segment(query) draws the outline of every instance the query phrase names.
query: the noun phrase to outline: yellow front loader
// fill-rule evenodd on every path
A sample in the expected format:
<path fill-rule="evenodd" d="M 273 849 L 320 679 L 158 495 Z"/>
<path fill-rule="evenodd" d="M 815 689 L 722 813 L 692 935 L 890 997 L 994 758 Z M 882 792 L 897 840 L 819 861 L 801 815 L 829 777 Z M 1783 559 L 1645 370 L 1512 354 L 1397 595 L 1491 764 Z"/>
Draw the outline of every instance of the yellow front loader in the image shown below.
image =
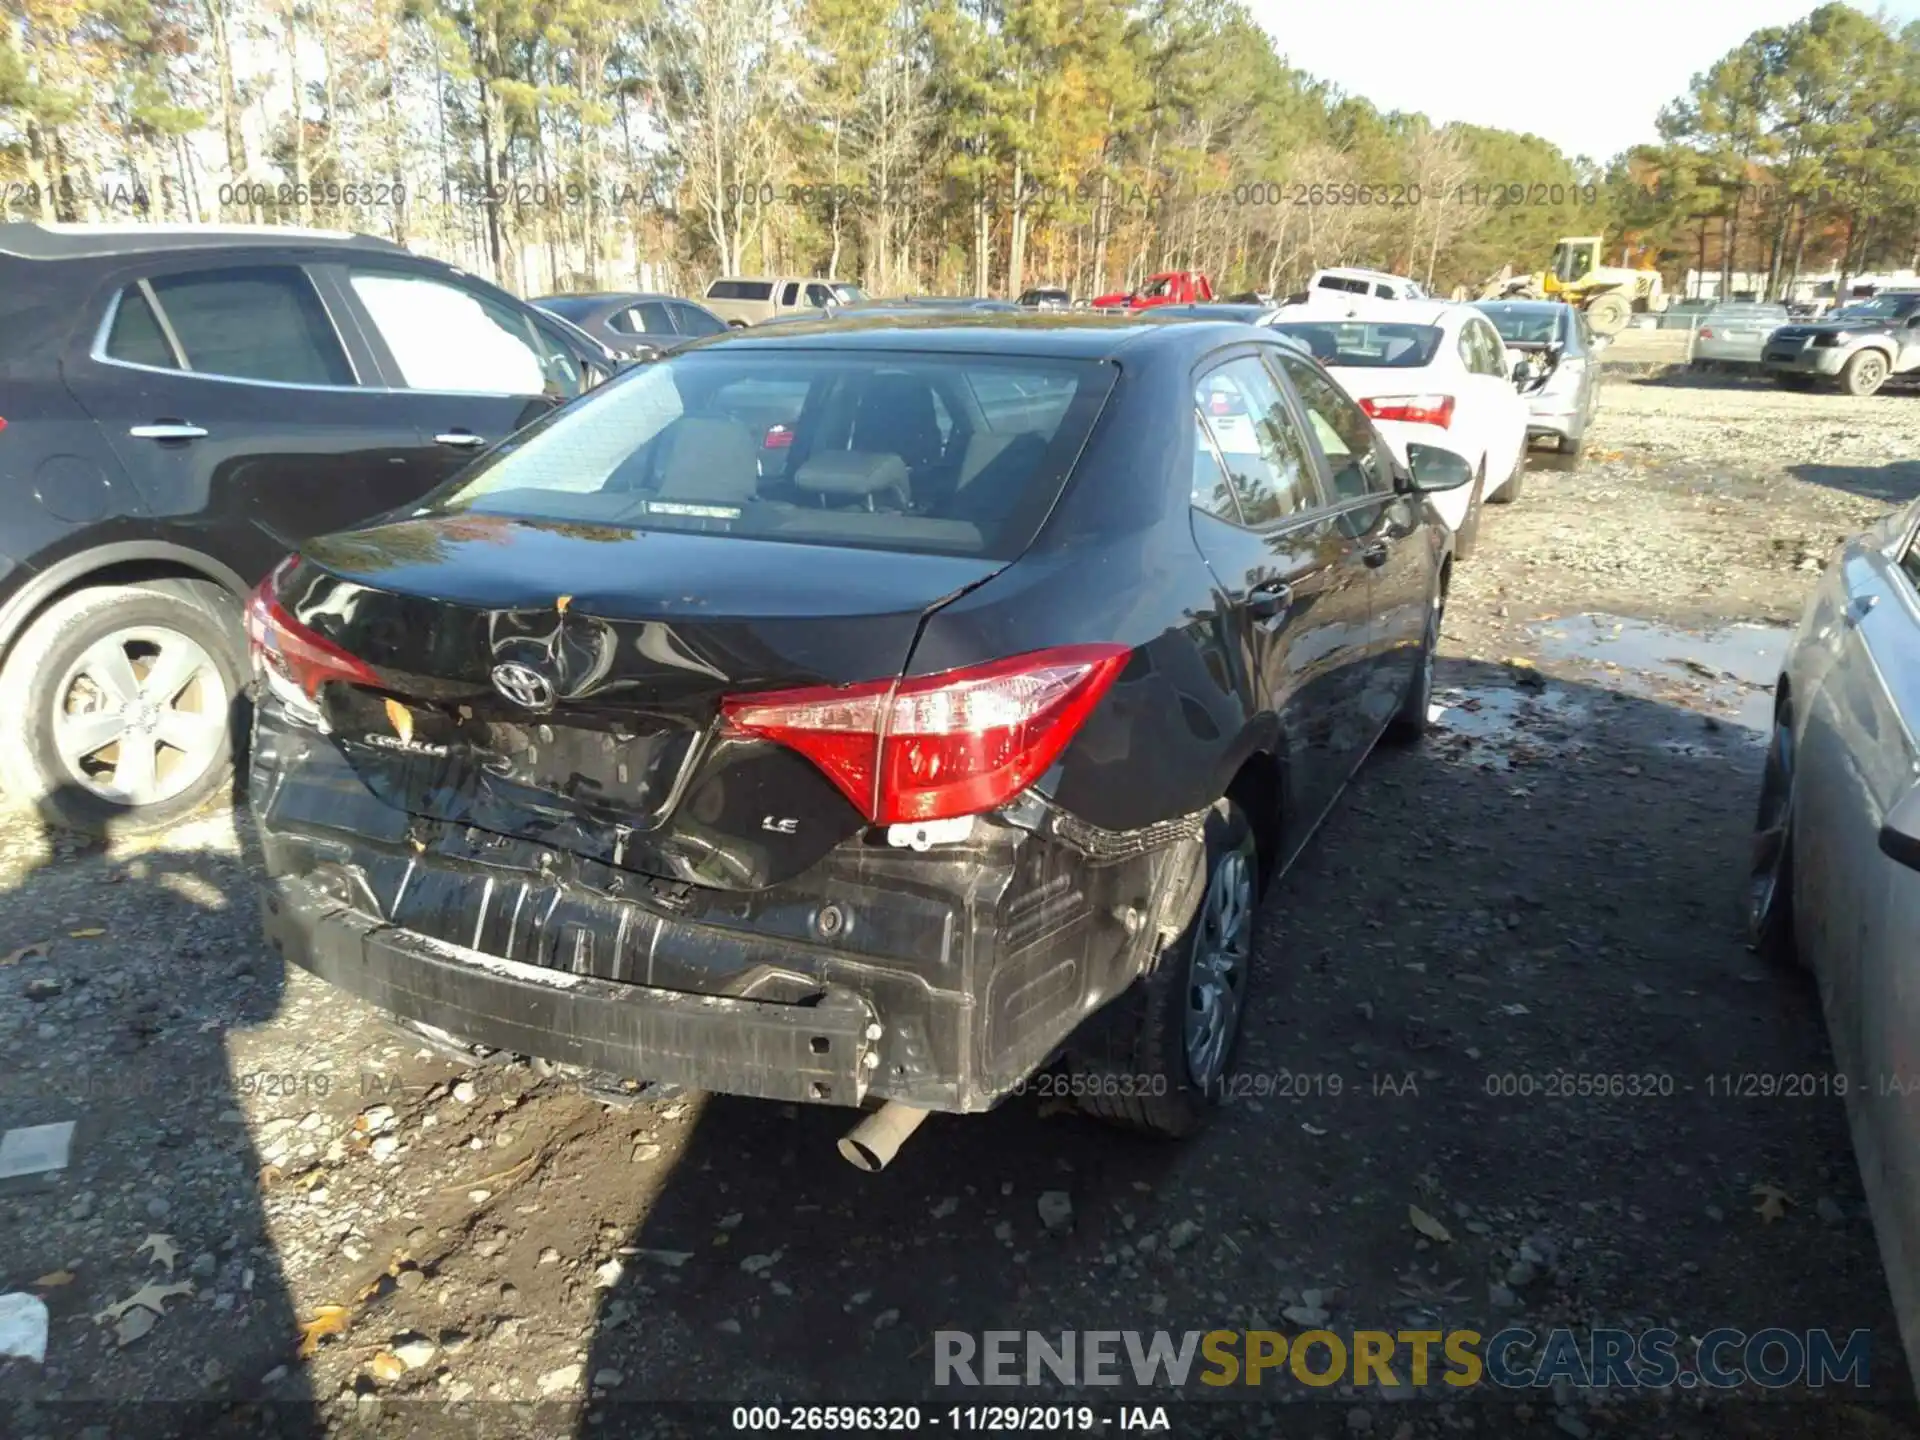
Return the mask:
<path fill-rule="evenodd" d="M 1562 237 L 1555 245 L 1550 270 L 1526 276 L 1496 278 L 1483 289 L 1482 299 L 1509 298 L 1558 299 L 1583 309 L 1595 334 L 1613 336 L 1626 327 L 1632 314 L 1665 311 L 1668 303 L 1659 272 L 1652 267 L 1632 268 L 1601 265 L 1602 236 Z"/>

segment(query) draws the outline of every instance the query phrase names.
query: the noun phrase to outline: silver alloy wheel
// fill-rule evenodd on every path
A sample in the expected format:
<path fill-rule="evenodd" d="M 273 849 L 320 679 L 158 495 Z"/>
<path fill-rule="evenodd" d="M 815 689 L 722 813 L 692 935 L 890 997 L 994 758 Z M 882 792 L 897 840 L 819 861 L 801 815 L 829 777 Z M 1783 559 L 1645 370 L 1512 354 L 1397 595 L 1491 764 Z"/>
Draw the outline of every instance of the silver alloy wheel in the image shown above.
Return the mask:
<path fill-rule="evenodd" d="M 1254 900 L 1253 875 L 1247 846 L 1223 855 L 1214 868 L 1202 904 L 1199 925 L 1189 963 L 1184 1038 L 1188 1074 L 1195 1085 L 1203 1089 L 1215 1083 L 1222 1075 L 1240 1017 L 1249 968 Z"/>
<path fill-rule="evenodd" d="M 1756 934 L 1773 908 L 1789 847 L 1788 837 L 1792 818 L 1792 773 L 1785 760 L 1790 753 L 1791 737 L 1785 726 L 1776 726 L 1774 750 L 1767 763 L 1760 814 L 1754 841 L 1754 862 L 1749 881 L 1749 932 Z M 1784 775 L 1775 774 L 1777 770 L 1786 770 Z"/>
<path fill-rule="evenodd" d="M 71 779 L 97 796 L 127 806 L 149 805 L 172 798 L 201 778 L 218 757 L 228 721 L 231 698 L 217 665 L 204 647 L 181 632 L 160 626 L 137 626 L 113 632 L 92 644 L 70 667 L 53 691 L 52 739 L 55 752 Z"/>

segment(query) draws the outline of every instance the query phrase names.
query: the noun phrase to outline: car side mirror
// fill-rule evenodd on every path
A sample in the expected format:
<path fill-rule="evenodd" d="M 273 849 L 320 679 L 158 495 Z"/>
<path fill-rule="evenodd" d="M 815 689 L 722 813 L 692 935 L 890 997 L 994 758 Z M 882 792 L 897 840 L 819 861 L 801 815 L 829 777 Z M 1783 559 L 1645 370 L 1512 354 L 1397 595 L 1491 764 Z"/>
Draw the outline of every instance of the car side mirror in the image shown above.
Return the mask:
<path fill-rule="evenodd" d="M 1410 441 L 1406 447 L 1412 489 L 1419 493 L 1432 493 L 1453 490 L 1471 482 L 1474 469 L 1465 458 L 1449 450 Z"/>
<path fill-rule="evenodd" d="M 1878 839 L 1879 848 L 1883 854 L 1910 869 L 1920 870 L 1920 785 L 1915 785 L 1894 805 L 1885 817 Z"/>
<path fill-rule="evenodd" d="M 1528 376 L 1529 370 L 1528 362 L 1524 359 L 1514 361 L 1512 366 L 1510 379 L 1516 384 L 1524 383 Z"/>

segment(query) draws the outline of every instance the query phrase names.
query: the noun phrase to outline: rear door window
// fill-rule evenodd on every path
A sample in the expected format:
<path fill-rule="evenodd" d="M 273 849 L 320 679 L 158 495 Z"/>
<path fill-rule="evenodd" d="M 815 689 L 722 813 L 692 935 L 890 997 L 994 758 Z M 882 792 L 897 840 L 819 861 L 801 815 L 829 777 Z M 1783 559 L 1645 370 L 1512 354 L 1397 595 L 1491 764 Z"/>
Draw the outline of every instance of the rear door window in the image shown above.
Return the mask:
<path fill-rule="evenodd" d="M 123 293 L 105 352 L 109 358 L 174 368 L 174 357 L 165 335 L 170 330 L 190 372 L 224 378 L 312 386 L 351 387 L 357 380 L 324 306 L 304 271 L 292 266 L 260 266 L 150 277 L 145 291 L 135 286 Z"/>
<path fill-rule="evenodd" d="M 579 394 L 580 377 L 572 359 L 523 313 L 496 300 L 429 276 L 355 269 L 350 276 L 351 289 L 365 307 L 409 389 L 450 393 L 570 397 Z"/>
<path fill-rule="evenodd" d="M 1297 356 L 1276 349 L 1268 358 L 1278 364 L 1297 390 L 1309 423 L 1329 464 L 1338 498 L 1350 501 L 1391 491 L 1391 463 L 1370 420 L 1358 406 L 1345 397 L 1315 365 Z"/>
<path fill-rule="evenodd" d="M 177 369 L 178 365 L 171 347 L 142 289 L 130 286 L 119 298 L 105 348 L 106 357 L 117 361 L 160 368 Z"/>
<path fill-rule="evenodd" d="M 675 319 L 679 333 L 691 336 L 706 336 L 722 333 L 728 328 L 724 322 L 699 307 L 682 303 L 670 303 L 669 307 Z"/>
<path fill-rule="evenodd" d="M 788 282 L 784 288 L 780 301 L 782 306 L 794 306 L 798 304 L 799 286 L 797 282 Z"/>
<path fill-rule="evenodd" d="M 1257 529 L 1315 508 L 1322 502 L 1314 467 L 1277 383 L 1256 358 L 1250 356 L 1226 362 L 1202 376 L 1195 388 L 1195 401 L 1200 423 L 1224 462 L 1242 521 Z"/>
<path fill-rule="evenodd" d="M 1013 558 L 1026 548 L 1057 498 L 1114 381 L 1113 366 L 1093 361 L 839 351 L 762 351 L 725 345 L 681 352 L 624 375 L 582 405 L 557 412 L 483 459 L 466 483 L 437 502 L 446 509 L 594 521 L 640 529 L 687 528 L 762 539 Z"/>

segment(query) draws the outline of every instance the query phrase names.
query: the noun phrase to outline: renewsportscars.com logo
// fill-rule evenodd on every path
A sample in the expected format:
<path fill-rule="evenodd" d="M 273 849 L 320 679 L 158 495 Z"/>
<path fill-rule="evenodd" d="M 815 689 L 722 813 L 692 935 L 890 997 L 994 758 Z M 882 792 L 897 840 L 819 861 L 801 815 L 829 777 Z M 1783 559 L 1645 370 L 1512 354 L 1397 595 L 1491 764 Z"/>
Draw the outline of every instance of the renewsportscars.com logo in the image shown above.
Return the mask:
<path fill-rule="evenodd" d="M 1717 1328 L 1695 1338 L 1667 1329 L 1533 1330 L 1514 1326 L 1488 1336 L 1473 1330 L 1312 1330 L 1291 1336 L 1276 1331 L 1035 1331 L 934 1332 L 934 1382 L 941 1386 L 1102 1385 L 1244 1387 L 1268 1385 L 1422 1387 L 1531 1389 L 1565 1381 L 1576 1387 L 1710 1389 L 1869 1386 L 1870 1331 Z"/>

